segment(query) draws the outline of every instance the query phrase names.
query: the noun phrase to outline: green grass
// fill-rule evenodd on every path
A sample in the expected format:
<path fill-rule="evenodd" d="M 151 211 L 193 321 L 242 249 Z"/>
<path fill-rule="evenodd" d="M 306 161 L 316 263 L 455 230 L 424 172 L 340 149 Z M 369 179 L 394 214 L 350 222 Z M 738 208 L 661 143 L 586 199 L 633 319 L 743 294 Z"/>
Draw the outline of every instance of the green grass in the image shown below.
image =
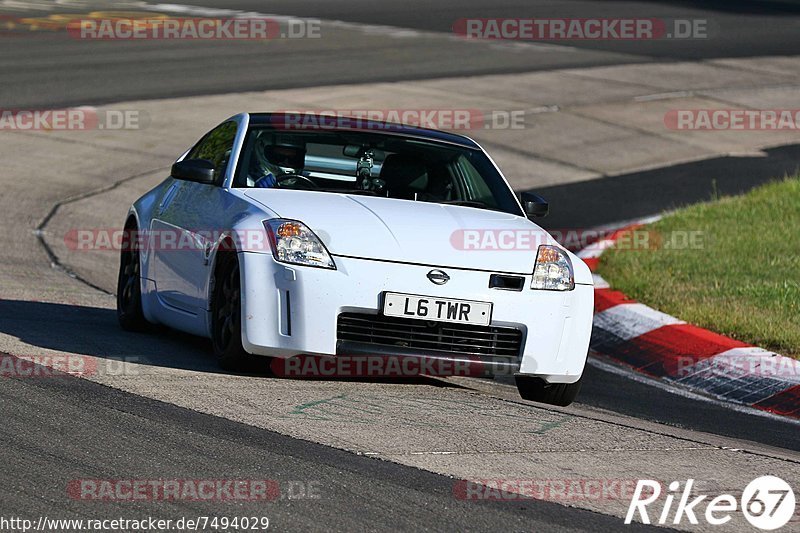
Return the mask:
<path fill-rule="evenodd" d="M 742 196 L 720 198 L 678 210 L 647 228 L 652 250 L 634 246 L 611 248 L 602 257 L 598 271 L 614 288 L 643 303 L 688 322 L 734 338 L 798 358 L 800 354 L 800 176 L 766 184 Z M 693 246 L 665 246 L 670 242 L 681 243 L 681 237 L 694 235 Z"/>

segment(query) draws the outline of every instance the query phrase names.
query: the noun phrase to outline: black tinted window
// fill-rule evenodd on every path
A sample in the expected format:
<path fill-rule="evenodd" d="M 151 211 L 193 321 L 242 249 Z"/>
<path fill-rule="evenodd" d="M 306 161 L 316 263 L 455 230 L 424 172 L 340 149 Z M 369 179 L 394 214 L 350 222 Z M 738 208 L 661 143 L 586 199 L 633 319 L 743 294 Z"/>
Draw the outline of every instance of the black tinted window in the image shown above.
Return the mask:
<path fill-rule="evenodd" d="M 324 192 L 363 194 L 399 199 L 486 208 L 521 215 L 520 207 L 511 191 L 490 161 L 480 150 L 416 138 L 365 132 L 291 131 L 254 127 L 248 132 L 234 181 L 234 187 L 256 187 L 310 190 Z"/>
<path fill-rule="evenodd" d="M 190 152 L 186 159 L 203 159 L 213 162 L 215 169 L 215 180 L 220 183 L 225 173 L 230 159 L 237 130 L 237 124 L 234 122 L 226 122 L 213 130 L 204 137 Z"/>

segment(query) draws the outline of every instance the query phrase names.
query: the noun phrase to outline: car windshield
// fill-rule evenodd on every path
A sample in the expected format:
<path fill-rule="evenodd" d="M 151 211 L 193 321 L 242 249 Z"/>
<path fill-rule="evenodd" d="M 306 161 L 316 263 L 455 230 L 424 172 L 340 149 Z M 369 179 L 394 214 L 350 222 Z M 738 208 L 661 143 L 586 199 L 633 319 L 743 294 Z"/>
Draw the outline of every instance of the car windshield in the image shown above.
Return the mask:
<path fill-rule="evenodd" d="M 248 132 L 234 180 L 234 188 L 277 188 L 368 195 L 415 201 L 457 205 L 495 210 L 523 216 L 516 198 L 487 156 L 480 150 L 439 142 L 382 133 L 330 131 L 299 132 L 254 127 Z"/>

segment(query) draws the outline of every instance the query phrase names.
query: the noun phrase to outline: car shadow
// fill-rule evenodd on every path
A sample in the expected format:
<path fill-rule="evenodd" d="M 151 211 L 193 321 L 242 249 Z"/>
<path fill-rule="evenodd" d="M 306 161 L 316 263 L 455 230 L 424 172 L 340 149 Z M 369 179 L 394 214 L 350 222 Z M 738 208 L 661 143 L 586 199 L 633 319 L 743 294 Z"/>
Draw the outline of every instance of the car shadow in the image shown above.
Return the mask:
<path fill-rule="evenodd" d="M 156 328 L 153 333 L 133 333 L 122 331 L 117 322 L 116 311 L 112 309 L 49 302 L 16 300 L 0 300 L 0 332 L 17 338 L 30 346 L 73 354 L 133 362 L 142 364 L 205 372 L 218 372 L 208 340 L 164 328 Z"/>
<path fill-rule="evenodd" d="M 0 333 L 17 338 L 26 344 L 44 350 L 53 350 L 72 355 L 86 355 L 104 359 L 127 362 L 151 366 L 220 374 L 228 373 L 219 368 L 208 339 L 184 333 L 164 327 L 154 327 L 154 332 L 134 333 L 122 330 L 117 323 L 116 311 L 112 309 L 38 301 L 10 300 L 0 300 Z M 278 376 L 273 373 L 267 358 L 253 357 L 246 367 L 246 374 L 280 379 L 370 382 L 374 383 L 421 384 L 442 387 L 459 387 L 454 384 L 426 376 L 407 377 L 402 379 L 373 377 L 335 377 L 311 378 Z M 46 355 L 33 352 L 29 349 L 24 355 L 29 356 Z"/>

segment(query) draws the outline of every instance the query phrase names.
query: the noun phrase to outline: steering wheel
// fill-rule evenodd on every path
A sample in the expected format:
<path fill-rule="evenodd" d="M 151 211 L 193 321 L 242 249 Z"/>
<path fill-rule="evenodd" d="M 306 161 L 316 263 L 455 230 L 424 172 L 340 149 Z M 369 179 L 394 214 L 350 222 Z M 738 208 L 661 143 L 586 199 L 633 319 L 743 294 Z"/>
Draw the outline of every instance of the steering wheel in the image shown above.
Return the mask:
<path fill-rule="evenodd" d="M 284 174 L 276 178 L 277 185 L 280 187 L 282 182 L 287 181 L 291 179 L 298 180 L 309 186 L 308 189 L 319 189 L 318 185 L 308 177 L 298 174 L 293 174 Z"/>

